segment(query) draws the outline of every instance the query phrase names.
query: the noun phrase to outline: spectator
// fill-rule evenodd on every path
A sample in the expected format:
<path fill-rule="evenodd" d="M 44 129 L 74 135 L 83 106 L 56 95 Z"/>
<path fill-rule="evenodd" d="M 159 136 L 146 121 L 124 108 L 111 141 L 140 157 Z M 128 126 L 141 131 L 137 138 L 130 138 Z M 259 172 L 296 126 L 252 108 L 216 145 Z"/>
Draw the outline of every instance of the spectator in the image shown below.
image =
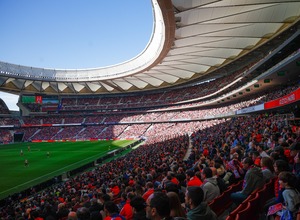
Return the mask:
<path fill-rule="evenodd" d="M 132 220 L 133 216 L 133 210 L 131 204 L 130 206 L 130 201 L 132 200 L 135 195 L 133 192 L 129 192 L 127 195 L 127 199 L 125 204 L 121 210 L 120 213 L 120 215 L 124 216 L 126 219 L 127 220 Z"/>
<path fill-rule="evenodd" d="M 186 172 L 186 177 L 187 183 L 187 187 L 194 186 L 200 186 L 202 185 L 202 181 L 196 176 L 195 175 L 194 171 L 190 170 L 189 170 L 187 171 Z"/>
<path fill-rule="evenodd" d="M 243 166 L 239 159 L 239 155 L 236 153 L 235 152 L 232 156 L 232 158 L 227 164 L 227 169 L 231 171 L 233 174 L 234 179 L 233 182 L 237 182 L 243 178 L 244 174 L 244 170 L 242 168 Z"/>
<path fill-rule="evenodd" d="M 284 171 L 279 174 L 279 182 L 281 186 L 281 188 L 285 188 L 284 192 L 283 193 L 284 202 L 285 206 L 284 206 L 286 210 L 288 210 L 293 218 L 294 220 L 296 217 L 296 215 L 300 205 L 300 195 L 298 191 L 296 189 L 296 183 L 297 185 L 296 177 L 293 173 Z"/>
<path fill-rule="evenodd" d="M 30 219 L 35 220 L 42 220 L 44 219 L 40 216 L 38 211 L 36 210 L 32 210 L 30 213 Z"/>
<path fill-rule="evenodd" d="M 90 214 L 89 209 L 85 207 L 82 207 L 78 209 L 76 213 L 77 213 L 77 216 L 79 220 L 90 220 Z"/>
<path fill-rule="evenodd" d="M 84 194 L 82 198 L 82 206 L 88 208 L 90 208 L 91 204 L 89 195 L 88 194 Z"/>
<path fill-rule="evenodd" d="M 255 190 L 263 187 L 264 183 L 263 175 L 261 169 L 257 167 L 255 167 L 252 159 L 248 157 L 247 157 L 242 160 L 243 167 L 246 171 L 247 170 L 245 175 L 243 187 L 242 191 L 231 193 L 231 198 L 236 205 L 238 205 L 241 203 Z"/>
<path fill-rule="evenodd" d="M 146 192 L 142 195 L 144 196 L 142 196 L 145 201 L 147 201 L 148 197 L 152 194 L 154 193 L 154 187 L 152 182 L 147 182 L 146 185 Z"/>
<path fill-rule="evenodd" d="M 78 220 L 77 213 L 73 211 L 72 211 L 70 212 L 69 212 L 68 216 L 68 220 Z"/>
<path fill-rule="evenodd" d="M 170 216 L 173 217 L 180 217 L 185 218 L 186 216 L 185 212 L 181 204 L 178 194 L 174 192 L 168 192 L 167 195 L 169 199 L 170 203 Z"/>
<path fill-rule="evenodd" d="M 220 193 L 221 194 L 229 187 L 226 184 L 224 179 L 219 176 L 218 177 L 218 172 L 216 168 L 214 167 L 210 167 L 210 168 L 212 171 L 213 178 L 216 179 L 217 183 Z"/>
<path fill-rule="evenodd" d="M 213 175 L 212 171 L 210 167 L 205 167 L 202 171 L 201 175 L 202 177 L 203 183 L 201 186 L 202 190 L 203 188 L 204 196 L 204 200 L 205 202 L 209 202 L 211 201 L 220 195 L 220 189 L 219 189 L 217 180 L 213 176 Z"/>
<path fill-rule="evenodd" d="M 220 163 L 215 162 L 217 163 L 215 163 L 215 168 L 217 172 L 218 180 L 217 178 L 219 189 L 220 187 L 220 193 L 221 193 L 226 190 L 230 182 L 230 180 L 232 176 L 232 172 L 229 172 L 225 170 L 224 166 Z M 219 181 L 219 180 L 221 177 L 223 181 Z M 224 182 L 225 186 L 223 184 Z"/>
<path fill-rule="evenodd" d="M 259 156 L 262 158 L 263 157 L 269 157 L 269 156 L 264 150 L 264 145 L 262 144 L 258 144 L 256 147 L 257 151 L 259 152 Z"/>
<path fill-rule="evenodd" d="M 185 172 L 184 174 L 184 169 L 181 167 L 179 167 L 177 173 L 175 174 L 177 179 L 178 179 L 179 183 L 179 186 L 181 186 L 185 187 L 186 185 L 185 181 L 186 177 Z"/>
<path fill-rule="evenodd" d="M 118 185 L 114 182 L 113 181 L 110 185 L 110 189 L 113 195 L 113 198 L 117 197 L 120 193 L 120 189 Z"/>
<path fill-rule="evenodd" d="M 282 194 L 285 189 L 283 188 L 281 188 L 281 186 L 279 183 L 278 175 L 283 171 L 289 171 L 289 167 L 287 162 L 283 160 L 279 159 L 281 160 L 277 160 L 274 162 L 274 166 L 275 178 L 276 178 L 274 182 L 274 191 L 275 197 L 274 197 L 267 201 L 264 207 L 264 212 L 267 213 L 270 206 L 271 206 L 278 203 L 283 203 L 283 196 Z"/>
<path fill-rule="evenodd" d="M 58 204 L 57 217 L 59 219 L 64 218 L 68 216 L 69 211 L 65 205 L 64 203 L 60 203 Z"/>
<path fill-rule="evenodd" d="M 104 210 L 106 214 L 106 218 L 105 216 L 104 220 L 125 220 L 125 218 L 123 216 L 119 214 L 119 211 L 117 206 L 113 201 L 109 201 L 105 203 L 104 204 Z"/>
<path fill-rule="evenodd" d="M 112 191 L 111 192 L 111 188 L 106 188 L 106 194 L 109 195 L 111 200 L 114 198 L 114 195 Z"/>
<path fill-rule="evenodd" d="M 272 159 L 269 157 L 262 157 L 261 161 L 260 162 L 261 167 L 265 183 L 269 182 L 271 179 L 275 177 L 275 175 L 273 163 Z"/>
<path fill-rule="evenodd" d="M 281 146 L 276 146 L 274 149 L 274 153 L 275 151 L 278 155 L 278 159 L 284 160 L 288 162 L 288 158 L 285 156 L 284 152 L 284 148 Z"/>
<path fill-rule="evenodd" d="M 132 205 L 133 211 L 133 220 L 147 220 L 146 215 L 146 210 L 145 212 L 146 205 L 145 200 L 140 196 L 135 196 L 130 202 L 131 207 Z"/>
<path fill-rule="evenodd" d="M 91 207 L 90 205 L 89 210 L 91 217 L 91 218 L 98 219 L 102 219 L 102 216 L 100 212 L 104 209 L 103 208 L 98 202 L 96 198 L 93 198 L 89 201 L 91 201 Z"/>
<path fill-rule="evenodd" d="M 187 218 L 190 220 L 216 220 L 217 218 L 216 214 L 211 210 L 207 204 L 203 201 L 204 197 L 204 193 L 201 187 L 193 186 L 189 187 L 188 187 L 186 192 L 185 201 L 187 208 L 189 209 L 187 213 Z"/>
<path fill-rule="evenodd" d="M 133 177 L 134 176 L 129 176 L 129 180 L 128 185 L 130 186 L 134 186 L 135 185 L 135 181 Z"/>
<path fill-rule="evenodd" d="M 170 216 L 170 208 L 169 199 L 167 195 L 165 193 L 161 192 L 154 192 L 147 200 L 146 215 L 148 219 L 155 220 L 163 220 L 172 219 Z"/>
<path fill-rule="evenodd" d="M 259 152 L 257 151 L 253 151 L 249 153 L 252 155 L 252 160 L 253 160 L 255 165 L 257 166 L 261 166 L 261 157 Z"/>

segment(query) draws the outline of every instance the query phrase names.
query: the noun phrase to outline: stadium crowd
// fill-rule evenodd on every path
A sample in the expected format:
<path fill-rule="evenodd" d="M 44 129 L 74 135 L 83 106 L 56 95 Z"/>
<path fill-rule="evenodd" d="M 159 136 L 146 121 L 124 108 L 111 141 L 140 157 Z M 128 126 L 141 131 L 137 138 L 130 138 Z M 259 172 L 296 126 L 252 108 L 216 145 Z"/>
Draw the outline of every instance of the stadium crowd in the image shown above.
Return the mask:
<path fill-rule="evenodd" d="M 4 102 L 0 98 L 0 123 L 3 127 L 0 131 L 0 140 L 3 144 L 12 142 L 14 132 L 24 133 L 24 141 L 37 140 L 137 138 L 146 137 L 146 143 L 110 162 L 98 164 L 93 170 L 86 171 L 62 181 L 56 180 L 54 184 L 40 191 L 33 187 L 28 191 L 15 194 L 1 201 L 0 219 L 37 220 L 58 220 L 113 219 L 119 220 L 126 219 L 187 219 L 192 220 L 205 219 L 217 219 L 220 215 L 220 206 L 230 205 L 227 210 L 222 210 L 228 217 L 243 204 L 249 206 L 253 196 L 267 186 L 272 189 L 271 198 L 258 204 L 251 216 L 266 218 L 279 218 L 287 213 L 291 219 L 295 219 L 300 206 L 300 127 L 291 123 L 285 115 L 276 115 L 267 112 L 245 116 L 236 116 L 235 111 L 282 97 L 299 88 L 298 82 L 250 97 L 241 98 L 238 103 L 232 103 L 216 108 L 206 108 L 201 105 L 216 97 L 220 97 L 230 90 L 240 87 L 263 72 L 280 65 L 280 61 L 300 53 L 294 42 L 288 48 L 286 38 L 282 33 L 270 41 L 273 45 L 265 44 L 255 50 L 257 56 L 251 59 L 245 57 L 243 67 L 234 64 L 232 69 L 222 70 L 215 72 L 222 77 L 199 84 L 156 93 L 133 94 L 117 97 L 92 97 L 60 98 L 58 105 L 23 103 L 32 113 L 44 113 L 50 110 L 53 115 L 16 118 L 8 117 L 10 113 Z M 279 203 L 283 204 L 285 212 L 279 212 L 266 216 L 269 208 Z M 221 196 L 230 189 L 230 200 Z M 234 84 L 234 88 L 224 89 L 230 83 Z M 286 46 L 280 53 L 275 51 L 281 47 Z M 221 200 L 218 207 L 214 206 L 218 199 Z M 121 114 L 116 113 L 110 110 L 120 110 Z M 9 129 L 11 125 L 15 126 L 14 131 Z"/>
<path fill-rule="evenodd" d="M 29 195 L 19 195 L 6 199 L 6 205 L 1 208 L 0 215 L 2 219 L 68 219 L 68 215 L 74 215 L 79 219 L 112 219 L 108 216 L 115 217 L 123 216 L 127 219 L 145 219 L 145 215 L 152 220 L 157 215 L 162 218 L 167 217 L 181 217 L 191 219 L 199 219 L 199 215 L 205 219 L 217 219 L 216 215 L 207 204 L 212 201 L 231 185 L 244 179 L 244 185 L 242 191 L 232 192 L 232 200 L 236 206 L 255 190 L 261 187 L 272 178 L 279 178 L 280 185 L 274 180 L 275 195 L 282 193 L 282 202 L 290 198 L 283 191 L 284 186 L 289 190 L 290 178 L 295 178 L 299 181 L 300 162 L 299 158 L 300 144 L 299 127 L 289 125 L 287 118 L 264 114 L 250 116 L 201 122 L 200 130 L 189 135 L 170 135 L 166 134 L 152 138 L 144 145 L 113 161 L 99 165 L 95 169 L 70 178 L 66 181 L 54 185 L 40 192 L 35 192 L 34 187 Z M 183 212 L 175 211 L 171 212 L 172 207 L 166 208 L 167 212 L 163 212 L 158 206 L 162 206 L 171 191 L 175 193 Z M 276 170 L 280 163 L 286 165 L 284 169 Z M 295 214 L 296 207 L 290 206 L 290 211 Z M 256 184 L 250 182 L 253 178 L 257 178 Z M 269 162 L 264 162 L 267 157 Z M 156 132 L 162 132 L 163 128 Z"/>
<path fill-rule="evenodd" d="M 99 139 L 126 138 L 137 138 L 141 136 L 146 136 L 150 133 L 154 134 L 157 127 L 153 122 L 168 122 L 172 125 L 163 125 L 169 127 L 175 125 L 179 127 L 193 127 L 194 122 L 178 123 L 177 122 L 188 120 L 203 120 L 208 118 L 212 118 L 225 116 L 234 115 L 236 111 L 253 105 L 272 100 L 285 95 L 299 88 L 299 84 L 294 84 L 283 88 L 279 88 L 273 92 L 267 92 L 264 96 L 259 95 L 247 100 L 221 107 L 203 109 L 171 111 L 163 111 L 143 113 L 127 113 L 92 115 L 76 115 L 68 116 L 61 114 L 54 116 L 42 116 L 15 118 L 9 118 L 5 117 L 0 119 L 1 125 L 13 125 L 19 127 L 15 131 L 19 133 L 24 133 L 24 141 L 37 140 L 45 140 L 78 139 L 85 140 L 94 138 Z M 6 130 L 2 130 L 1 142 L 10 143 L 13 139 L 13 133 Z M 57 124 L 61 126 L 53 127 L 41 126 L 33 128 L 32 125 L 41 125 L 43 124 Z M 145 125 L 135 125 L 134 122 L 145 123 Z M 117 123 L 134 123 L 132 124 L 119 124 Z M 86 127 L 81 126 L 81 124 L 86 124 Z M 65 123 L 72 126 L 64 126 Z M 194 132 L 190 128 L 188 132 Z"/>
<path fill-rule="evenodd" d="M 29 194 L 20 193 L 9 197 L 3 201 L 4 205 L 0 210 L 0 219 L 128 219 L 211 219 L 216 219 L 219 214 L 212 203 L 236 183 L 241 185 L 231 192 L 232 207 L 238 207 L 254 192 L 262 188 L 268 183 L 272 183 L 274 197 L 264 203 L 259 213 L 264 219 L 269 207 L 279 202 L 284 204 L 290 215 L 296 216 L 300 200 L 298 191 L 292 191 L 300 186 L 300 128 L 289 123 L 286 116 L 269 113 L 254 115 L 215 119 L 219 116 L 234 115 L 235 111 L 281 97 L 299 88 L 298 83 L 254 96 L 247 100 L 217 108 L 173 111 L 162 111 L 143 113 L 105 114 L 99 115 L 76 115 L 69 117 L 62 113 L 57 116 L 43 116 L 16 118 L 1 118 L 1 125 L 28 125 L 61 124 L 61 126 L 49 127 L 18 127 L 15 132 L 24 133 L 24 141 L 35 139 L 45 140 L 80 139 L 98 138 L 102 139 L 147 137 L 147 143 L 108 163 L 99 164 L 96 168 L 55 184 L 41 191 L 32 188 Z M 108 103 L 112 106 L 122 104 L 144 103 L 148 106 L 155 102 L 173 103 L 178 98 L 175 93 L 165 93 L 139 97 L 123 97 L 119 99 L 107 98 L 67 99 L 62 101 L 79 110 L 86 110 L 91 107 L 97 109 L 104 103 Z M 205 96 L 205 92 L 212 93 L 210 89 L 198 90 L 196 86 L 187 88 L 186 94 Z M 1 129 L 1 141 L 7 143 L 12 142 L 12 132 Z M 201 101 L 193 103 L 179 105 L 180 107 L 197 106 Z M 81 126 L 82 123 L 97 123 L 93 126 Z M 62 126 L 73 123 L 79 124 L 75 126 Z M 3 102 L 1 109 L 8 109 Z M 220 79 L 209 83 L 220 83 Z M 143 122 L 143 124 L 135 124 L 131 122 Z M 239 72 L 234 78 L 244 73 Z M 221 81 L 221 88 L 226 81 Z M 186 119 L 195 121 L 185 122 Z M 120 122 L 130 124 L 116 124 Z M 208 120 L 202 119 L 215 118 Z"/>

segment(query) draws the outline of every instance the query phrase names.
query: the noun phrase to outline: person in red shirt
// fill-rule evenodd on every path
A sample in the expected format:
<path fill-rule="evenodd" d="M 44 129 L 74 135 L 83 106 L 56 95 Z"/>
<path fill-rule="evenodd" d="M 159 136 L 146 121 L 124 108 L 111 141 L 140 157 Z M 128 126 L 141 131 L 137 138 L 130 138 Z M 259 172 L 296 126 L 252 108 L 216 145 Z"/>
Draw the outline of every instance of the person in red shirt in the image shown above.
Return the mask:
<path fill-rule="evenodd" d="M 252 154 L 252 160 L 253 160 L 255 165 L 259 167 L 260 167 L 261 162 L 261 158 L 258 151 L 253 151 Z"/>
<path fill-rule="evenodd" d="M 115 197 L 119 195 L 120 191 L 120 189 L 118 185 L 114 183 L 113 184 L 112 182 L 111 187 L 110 189 L 113 194 L 113 197 Z"/>
<path fill-rule="evenodd" d="M 202 184 L 201 178 L 200 180 L 197 176 L 196 177 L 194 171 L 190 170 L 189 170 L 187 171 L 186 172 L 186 177 L 187 183 L 187 187 L 192 186 L 201 186 Z"/>
<path fill-rule="evenodd" d="M 132 175 L 131 177 L 130 175 L 128 185 L 132 187 L 135 185 L 135 181 Z"/>
<path fill-rule="evenodd" d="M 121 210 L 120 213 L 120 215 L 124 216 L 126 219 L 127 220 L 132 220 L 133 218 L 133 209 L 131 205 L 130 204 L 131 200 L 135 197 L 135 194 L 133 192 L 129 192 L 127 195 L 126 203 L 125 204 Z"/>
<path fill-rule="evenodd" d="M 109 201 L 104 203 L 104 209 L 106 216 L 104 219 L 105 220 L 125 220 L 125 217 L 119 214 L 118 212 L 118 208 L 116 204 L 112 201 Z"/>
<path fill-rule="evenodd" d="M 144 196 L 142 196 L 145 201 L 147 200 L 150 195 L 154 193 L 154 187 L 152 182 L 147 182 L 145 188 L 146 186 L 147 191 L 142 195 Z"/>

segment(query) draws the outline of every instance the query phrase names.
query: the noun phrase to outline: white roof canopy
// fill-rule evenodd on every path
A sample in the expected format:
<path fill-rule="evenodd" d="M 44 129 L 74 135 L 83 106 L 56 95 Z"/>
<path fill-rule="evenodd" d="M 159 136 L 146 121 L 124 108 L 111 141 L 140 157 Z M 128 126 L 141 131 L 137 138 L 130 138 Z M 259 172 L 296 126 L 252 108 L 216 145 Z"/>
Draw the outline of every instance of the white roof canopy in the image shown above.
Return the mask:
<path fill-rule="evenodd" d="M 110 66 L 91 69 L 44 69 L 0 62 L 0 90 L 16 93 L 23 92 L 27 93 L 66 94 L 98 94 L 127 92 L 149 90 L 174 86 L 210 74 L 215 69 L 223 66 L 227 63 L 256 48 L 261 45 L 299 21 L 300 9 L 300 1 L 250 0 L 225 0 L 221 1 L 209 0 L 202 1 L 194 0 L 152 0 L 154 16 L 154 25 L 151 39 L 142 52 L 137 56 L 126 62 Z"/>

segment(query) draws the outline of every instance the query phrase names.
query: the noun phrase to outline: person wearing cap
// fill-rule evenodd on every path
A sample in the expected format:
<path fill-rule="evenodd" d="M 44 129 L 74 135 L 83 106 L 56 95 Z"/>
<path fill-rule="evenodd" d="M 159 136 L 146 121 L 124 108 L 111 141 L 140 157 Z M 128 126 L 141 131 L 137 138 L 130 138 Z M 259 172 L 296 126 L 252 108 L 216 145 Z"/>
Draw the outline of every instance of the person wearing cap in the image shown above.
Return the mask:
<path fill-rule="evenodd" d="M 203 201 L 204 197 L 204 193 L 201 187 L 196 186 L 192 186 L 187 188 L 185 195 L 185 203 L 188 210 L 187 215 L 187 219 L 192 220 L 200 220 L 198 219 L 205 220 L 216 220 L 217 218 L 216 214 L 211 210 L 207 203 Z"/>
<path fill-rule="evenodd" d="M 201 180 L 196 176 L 195 175 L 194 171 L 190 170 L 187 170 L 186 173 L 187 187 L 194 186 L 201 186 L 203 184 Z"/>

